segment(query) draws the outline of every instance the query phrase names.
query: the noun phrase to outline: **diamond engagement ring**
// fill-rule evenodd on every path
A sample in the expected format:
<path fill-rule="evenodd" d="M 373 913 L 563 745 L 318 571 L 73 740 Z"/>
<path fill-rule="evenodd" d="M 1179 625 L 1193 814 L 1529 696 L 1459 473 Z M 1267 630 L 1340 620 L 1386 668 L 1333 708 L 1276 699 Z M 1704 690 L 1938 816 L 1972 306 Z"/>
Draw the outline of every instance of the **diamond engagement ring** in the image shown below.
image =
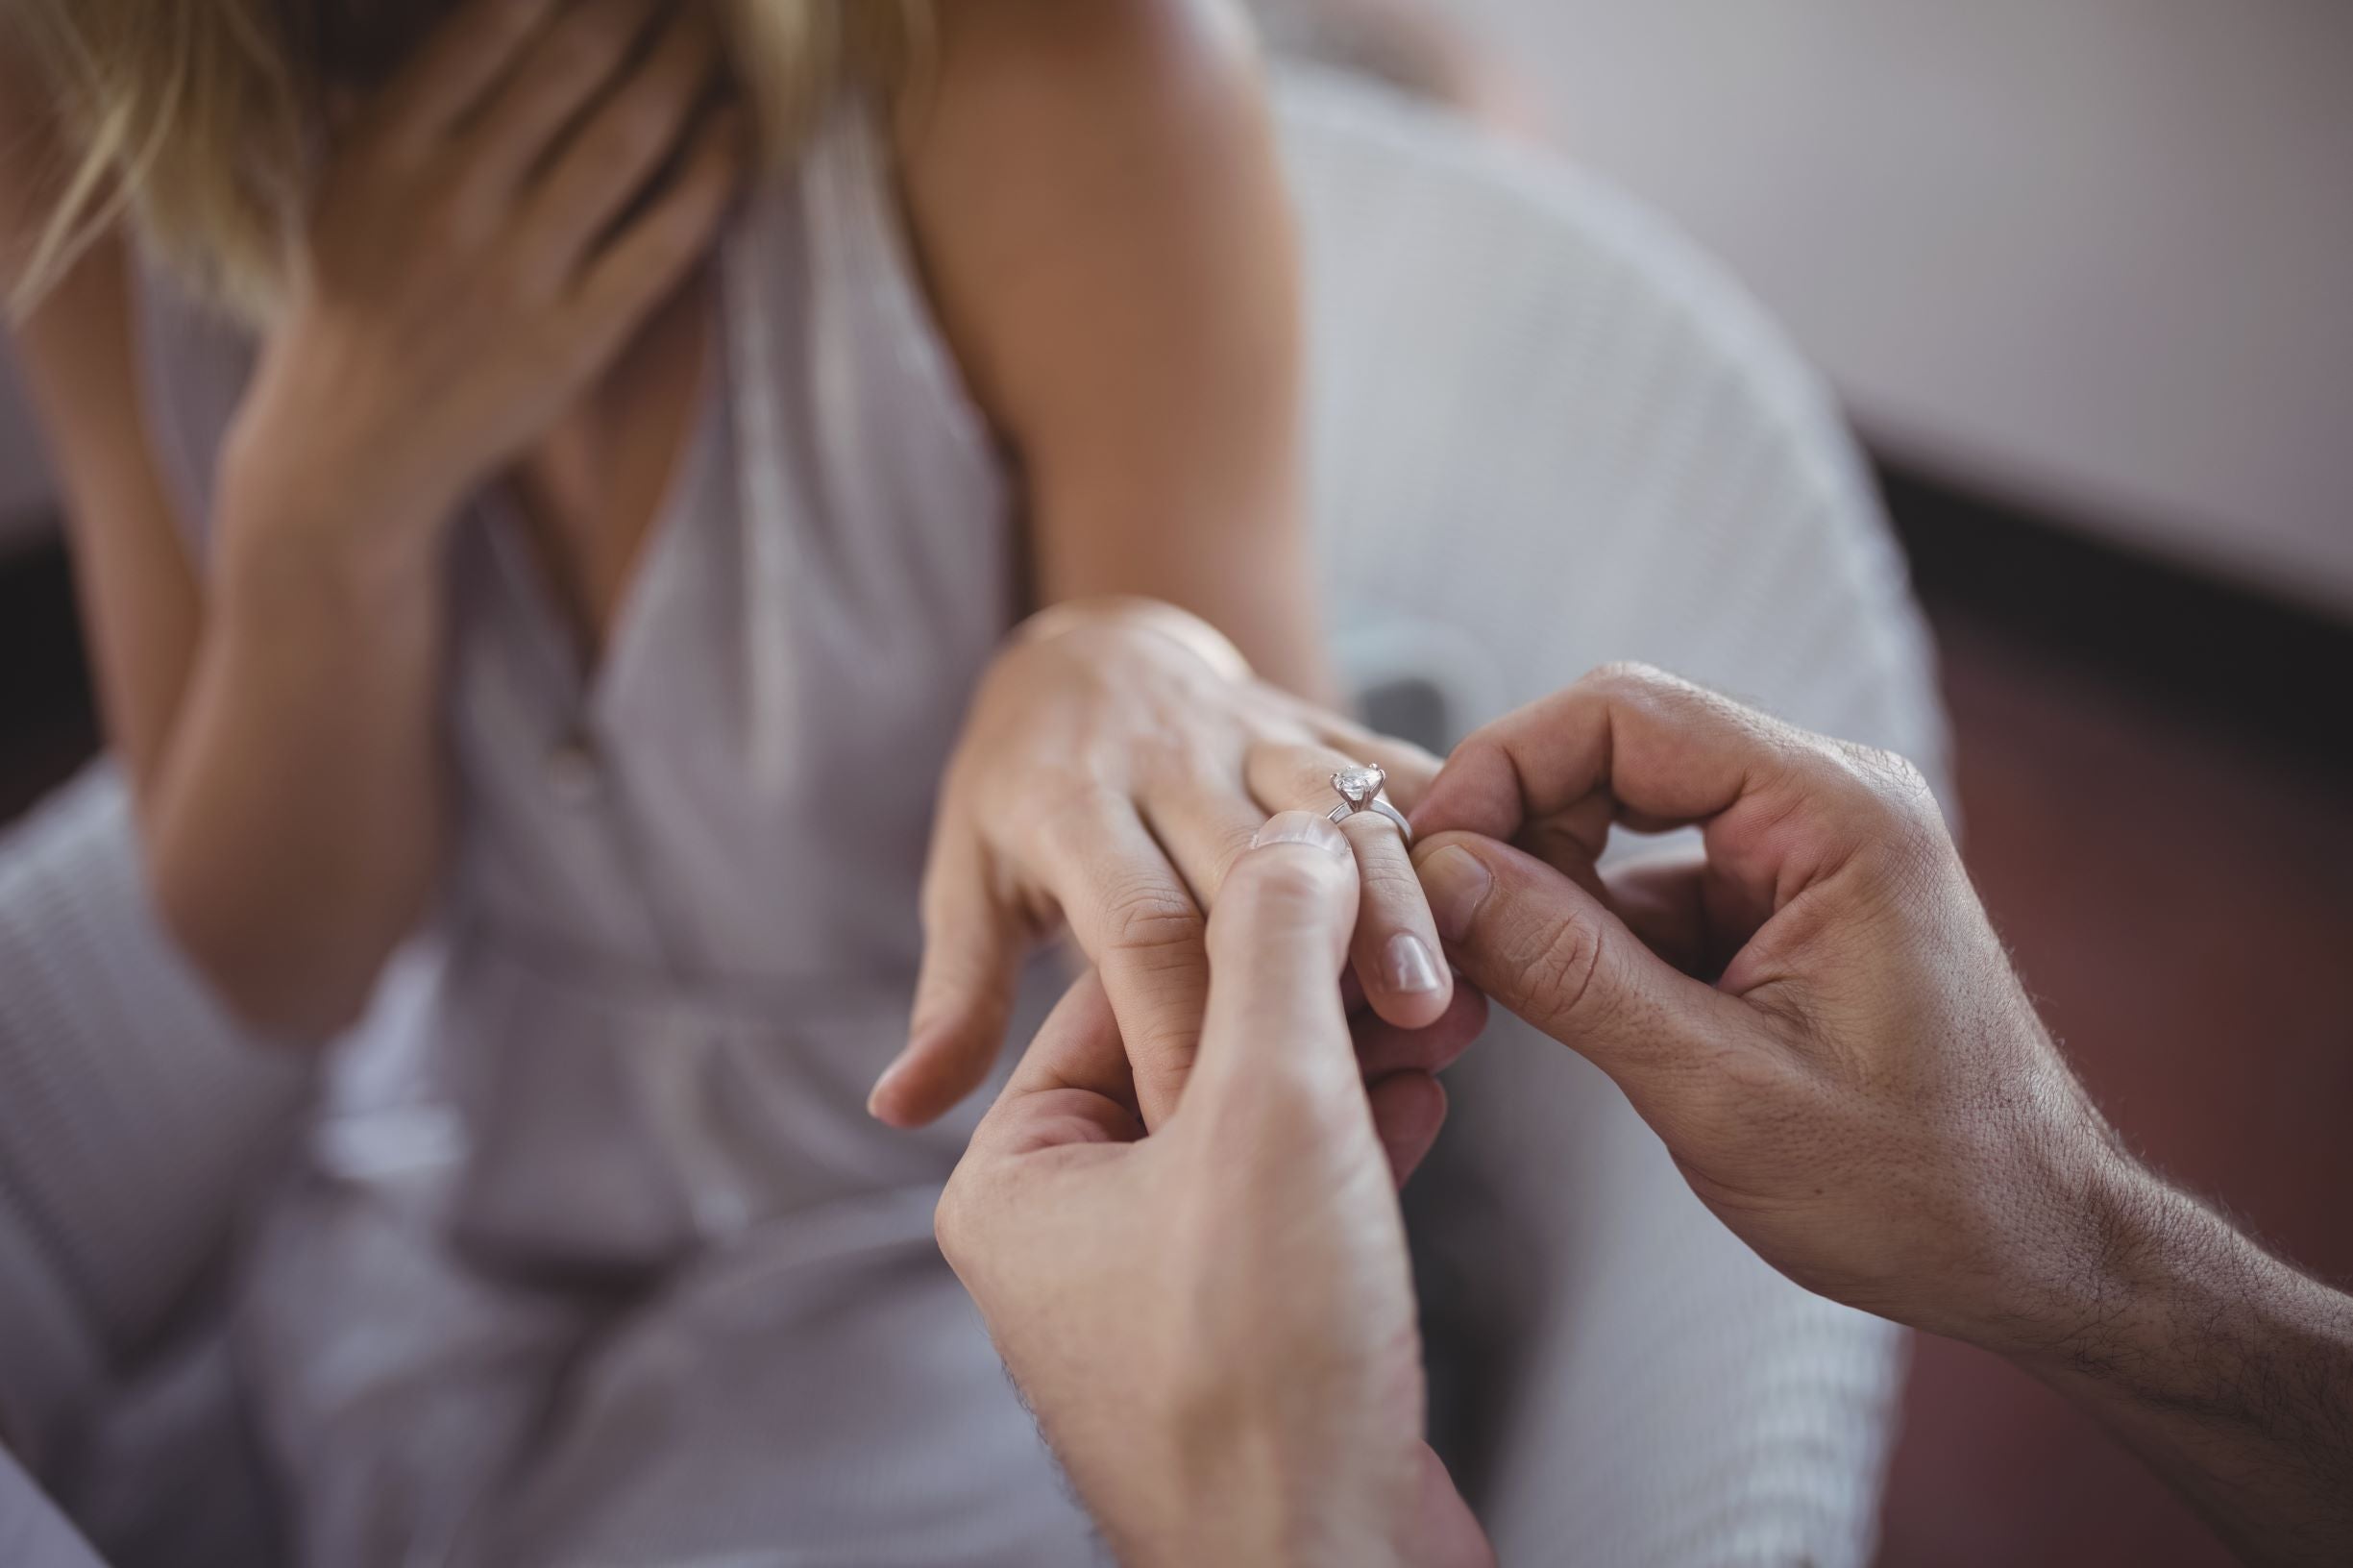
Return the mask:
<path fill-rule="evenodd" d="M 1414 836 L 1407 818 L 1382 795 L 1385 782 L 1385 772 L 1378 766 L 1355 766 L 1334 773 L 1330 781 L 1343 802 L 1329 814 L 1331 821 L 1338 823 L 1357 814 L 1369 811 L 1385 817 L 1397 827 L 1409 848 Z"/>

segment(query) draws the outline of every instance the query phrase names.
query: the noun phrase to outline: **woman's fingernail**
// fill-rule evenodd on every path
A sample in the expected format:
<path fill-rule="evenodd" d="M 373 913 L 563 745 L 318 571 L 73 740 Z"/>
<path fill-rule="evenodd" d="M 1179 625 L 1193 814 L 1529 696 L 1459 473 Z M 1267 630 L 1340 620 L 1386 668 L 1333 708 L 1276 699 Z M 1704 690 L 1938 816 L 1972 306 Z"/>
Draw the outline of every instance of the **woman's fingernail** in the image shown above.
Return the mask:
<path fill-rule="evenodd" d="M 1479 859 L 1458 845 L 1448 845 L 1423 861 L 1419 869 L 1423 889 L 1442 939 L 1457 943 L 1466 937 L 1481 906 L 1493 885 L 1492 875 Z"/>
<path fill-rule="evenodd" d="M 896 1081 L 902 1076 L 909 1066 L 912 1050 L 904 1051 L 887 1066 L 875 1081 L 870 1091 L 866 1107 L 869 1115 L 876 1119 L 887 1120 L 883 1109 Z"/>
<path fill-rule="evenodd" d="M 1385 950 L 1385 966 L 1388 982 L 1397 992 L 1404 994 L 1422 994 L 1435 992 L 1440 988 L 1441 980 L 1434 956 L 1426 945 L 1415 935 L 1401 932 L 1390 938 Z"/>
<path fill-rule="evenodd" d="M 1351 858 L 1353 853 L 1346 839 L 1327 818 L 1316 813 L 1301 811 L 1283 813 L 1269 819 L 1253 838 L 1253 848 L 1277 844 L 1292 844 L 1318 847 L 1339 859 Z"/>

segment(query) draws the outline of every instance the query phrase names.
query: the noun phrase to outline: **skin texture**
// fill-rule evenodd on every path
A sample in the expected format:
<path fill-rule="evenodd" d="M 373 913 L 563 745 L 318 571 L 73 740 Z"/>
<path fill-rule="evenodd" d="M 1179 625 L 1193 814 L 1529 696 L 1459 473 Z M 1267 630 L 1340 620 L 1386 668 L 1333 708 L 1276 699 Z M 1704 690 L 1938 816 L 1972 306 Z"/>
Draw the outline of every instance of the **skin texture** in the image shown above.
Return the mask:
<path fill-rule="evenodd" d="M 1063 923 L 1100 973 L 1133 1059 L 1146 1124 L 1157 1125 L 1173 1108 L 1194 1052 L 1209 978 L 1204 923 L 1237 860 L 1269 813 L 1335 801 L 1331 774 L 1359 757 L 1387 766 L 1397 798 L 1410 802 L 1436 764 L 1411 747 L 1376 738 L 1263 682 L 1226 675 L 1181 643 L 1115 610 L 1036 640 L 1017 640 L 988 675 L 945 784 L 923 900 L 929 938 L 908 1051 L 876 1087 L 872 1106 L 886 1120 L 912 1125 L 941 1114 L 981 1082 L 1001 1047 L 1020 962 L 1039 938 Z M 1454 990 L 1400 832 L 1369 813 L 1344 824 L 1368 892 L 1352 944 L 1356 972 L 1379 1015 L 1404 1029 L 1425 1026 L 1446 1014 Z M 1400 936 L 1420 949 L 1419 991 L 1404 990 L 1388 958 Z"/>
<path fill-rule="evenodd" d="M 1455 961 L 1493 997 L 1608 1071 L 1666 1143 L 1700 1197 L 1748 1244 L 1796 1282 L 1839 1301 L 2005 1355 L 2095 1414 L 2170 1482 L 2249 1561 L 2340 1563 L 2353 1556 L 2353 1300 L 2301 1275 L 2135 1161 L 2091 1102 L 2038 1018 L 1977 899 L 1924 781 L 1902 758 L 1809 735 L 1651 670 L 1607 670 L 1470 738 L 1422 801 L 1416 859 Z M 1605 881 L 1593 870 L 1613 824 L 1644 831 L 1699 827 L 1701 851 Z"/>
<path fill-rule="evenodd" d="M 1356 918 L 1357 878 L 1349 844 L 1318 816 L 1280 815 L 1233 869 L 1207 933 L 1214 974 L 1197 1062 L 1174 1113 L 1146 1137 L 1127 1059 L 1101 985 L 1082 980 L 1042 1031 L 979 1131 L 938 1213 L 941 1245 L 982 1307 L 1000 1350 L 1122 1561 L 1135 1564 L 1474 1563 L 1492 1561 L 1477 1528 L 1421 1436 L 1424 1392 L 1409 1268 L 1382 1125 L 1439 1095 L 1427 1071 L 1404 1069 L 1364 1086 L 1337 982 Z M 1478 1027 L 1446 1032 L 1455 1049 Z"/>
<path fill-rule="evenodd" d="M 1326 693 L 1297 467 L 1300 329 L 1293 234 L 1252 44 L 1233 6 L 1093 0 L 1002 0 L 941 8 L 941 79 L 901 115 L 908 192 L 944 321 L 974 391 L 1021 453 L 1041 604 L 1098 603 L 1087 625 L 1042 643 L 1017 637 L 990 674 L 947 777 L 924 896 L 927 949 L 906 1053 L 877 1081 L 871 1109 L 897 1126 L 930 1121 L 976 1088 L 1002 1048 L 1015 968 L 1037 941 L 1061 928 L 1101 969 L 1142 1076 L 1147 1116 L 1164 1115 L 1193 1045 L 1206 982 L 1202 921 L 1234 857 L 1269 812 L 1336 802 L 1329 776 L 1352 760 L 1389 762 L 1401 800 L 1434 770 L 1431 759 L 1354 734 L 1284 696 Z M 1442 1015 L 1453 988 L 1395 829 L 1370 819 L 1349 824 L 1369 886 L 1355 971 L 1382 1017 L 1411 1028 Z M 1264 680 L 1218 680 L 1149 622 L 1120 612 L 1121 595 L 1166 601 L 1229 633 Z"/>
<path fill-rule="evenodd" d="M 111 734 L 136 783 L 150 875 L 172 931 L 234 1011 L 271 1035 L 320 1040 L 357 1016 L 386 957 L 429 907 L 447 850 L 448 763 L 439 731 L 442 540 L 463 497 L 502 480 L 519 504 L 547 580 L 595 662 L 686 437 L 709 344 L 703 260 L 740 182 L 739 126 L 711 91 L 723 71 L 704 9 L 634 0 L 470 0 L 374 93 L 343 107 L 306 235 L 305 279 L 275 320 L 221 463 L 212 558 L 191 564 L 142 424 L 122 246 L 104 243 L 23 324 L 21 355 L 66 489 Z M 937 52 L 895 115 L 902 190 L 913 238 L 959 362 L 1021 473 L 1039 601 L 1147 594 L 1213 620 L 1280 685 L 1311 693 L 1323 682 L 1294 471 L 1298 339 L 1288 220 L 1248 37 L 1211 0 L 965 0 L 941 8 Z M 1271 743 L 1327 739 L 1271 690 L 1195 682 L 1166 639 L 1110 612 L 1087 634 L 1093 670 L 1017 645 L 993 676 L 935 855 L 928 1046 L 885 1114 L 920 1120 L 976 1082 L 1002 1036 L 996 961 L 1063 920 L 1105 948 L 1140 1038 L 1158 1034 L 1180 1064 L 1200 994 L 1199 913 L 1236 828 L 1263 819 L 1233 736 Z M 0 257 L 22 265 L 54 152 L 37 85 L 0 49 Z M 1167 755 L 1201 753 L 1218 781 L 1193 793 L 1179 881 L 1141 834 L 1138 780 Z M 983 802 L 1046 797 L 1099 806 L 1066 831 L 1096 848 L 1125 831 L 1129 852 L 1049 855 L 979 821 Z M 1409 867 L 1388 845 L 1381 919 L 1418 929 L 1439 985 L 1397 1002 L 1373 969 L 1373 996 L 1398 1021 L 1428 1022 L 1450 990 Z M 1150 736 L 1125 718 L 1184 689 L 1194 706 Z M 1174 982 L 1149 992 L 1127 984 L 1132 942 Z M 1291 756 L 1282 804 L 1323 790 Z M 649 175 L 685 146 L 686 172 L 649 193 Z"/>
<path fill-rule="evenodd" d="M 2024 996 L 1917 772 L 1891 755 L 1811 736 L 1654 671 L 1607 670 L 1470 738 L 1421 799 L 1416 859 L 1449 952 L 1470 981 L 1613 1076 L 1716 1215 L 1777 1269 L 1824 1295 L 2004 1354 L 2095 1414 L 2181 1491 L 2250 1562 L 2317 1565 L 2353 1557 L 2353 1299 L 2300 1275 L 2133 1161 L 2079 1087 Z M 1290 1311 L 1294 1298 L 1393 1333 L 1411 1306 L 1360 1129 L 1369 1110 L 1327 1071 L 1318 1100 L 1285 1113 L 1202 1091 L 1213 1061 L 1248 1057 L 1277 1099 L 1303 1041 L 1329 1039 L 1329 1018 L 1304 1014 L 1270 967 L 1300 965 L 1312 991 L 1329 969 L 1306 949 L 1220 941 L 1213 922 L 1211 1020 L 1166 1161 L 1200 1184 L 1176 1205 L 1149 1180 L 1083 1182 L 1136 1132 L 1092 1107 L 1118 1100 L 1115 1056 L 1098 1048 L 1064 1084 L 1025 1071 L 951 1186 L 942 1232 L 1089 1502 L 1146 1541 L 1170 1519 L 1262 1519 L 1267 1495 L 1290 1500 L 1287 1517 L 1377 1522 L 1394 1531 L 1386 1557 L 1357 1540 L 1262 1559 L 1336 1563 L 1442 1558 L 1448 1510 L 1395 1511 L 1397 1453 L 1418 1437 L 1398 1350 L 1331 1358 L 1324 1326 Z M 1295 1142 L 1232 1184 L 1197 1149 L 1196 1102 L 1242 1122 L 1234 1141 Z M 1695 853 L 1598 875 L 1596 862 L 1614 828 L 1700 830 Z M 1149 1302 L 1246 1301 L 1206 1345 L 1152 1317 Z M 1104 1236 L 1151 1235 L 1154 1259 L 1093 1274 L 1074 1262 Z M 1249 1474 L 1201 1482 L 1184 1454 L 1248 1452 Z M 1320 896 L 1342 922 L 1347 897 L 1305 878 L 1287 918 Z M 1082 1061 L 1065 1020 L 1035 1047 L 1051 1061 Z M 1189 1390 L 1180 1405 L 1118 1402 L 1138 1385 Z M 1320 1188 L 1277 1186 L 1284 1161 L 1322 1173 Z M 1160 1433 L 1123 1431 L 1112 1411 L 1151 1410 Z M 1259 1438 L 1287 1423 L 1317 1440 L 1289 1446 Z M 1320 1190 L 1328 1206 L 1316 1226 L 1296 1206 Z"/>

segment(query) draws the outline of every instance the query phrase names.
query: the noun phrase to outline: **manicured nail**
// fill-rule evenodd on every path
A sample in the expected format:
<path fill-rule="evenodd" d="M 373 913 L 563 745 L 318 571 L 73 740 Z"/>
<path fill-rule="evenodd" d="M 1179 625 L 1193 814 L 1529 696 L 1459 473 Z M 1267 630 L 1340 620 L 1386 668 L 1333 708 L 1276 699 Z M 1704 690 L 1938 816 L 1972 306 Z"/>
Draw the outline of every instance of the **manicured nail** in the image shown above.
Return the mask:
<path fill-rule="evenodd" d="M 1423 994 L 1438 991 L 1441 981 L 1434 957 L 1425 943 L 1412 934 L 1400 932 L 1390 938 L 1385 949 L 1385 968 L 1389 985 L 1400 994 Z"/>
<path fill-rule="evenodd" d="M 1427 858 L 1419 867 L 1420 878 L 1439 933 L 1447 942 L 1458 942 L 1467 935 L 1481 906 L 1492 887 L 1493 876 L 1478 858 L 1458 845 L 1449 845 Z"/>
<path fill-rule="evenodd" d="M 1353 852 L 1346 839 L 1326 817 L 1312 812 L 1285 812 L 1269 819 L 1255 835 L 1252 846 L 1261 847 L 1277 844 L 1302 845 L 1323 849 L 1337 859 L 1352 859 Z"/>
<path fill-rule="evenodd" d="M 889 1121 L 882 1109 L 897 1080 L 901 1078 L 909 1066 L 912 1053 L 911 1049 L 903 1052 L 888 1066 L 875 1081 L 870 1092 L 866 1108 L 869 1115 L 878 1120 Z"/>

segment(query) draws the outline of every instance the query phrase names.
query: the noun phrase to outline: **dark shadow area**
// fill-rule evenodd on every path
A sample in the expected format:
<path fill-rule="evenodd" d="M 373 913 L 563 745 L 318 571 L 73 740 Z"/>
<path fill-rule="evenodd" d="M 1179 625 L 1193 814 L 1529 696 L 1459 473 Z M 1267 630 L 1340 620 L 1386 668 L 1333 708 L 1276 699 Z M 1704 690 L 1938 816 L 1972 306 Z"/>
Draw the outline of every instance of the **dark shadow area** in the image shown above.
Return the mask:
<path fill-rule="evenodd" d="M 1882 460 L 1876 467 L 1882 491 L 1924 599 L 1943 617 L 1963 617 L 2022 653 L 2105 674 L 2207 726 L 2275 750 L 2289 766 L 2308 765 L 2353 779 L 2353 735 L 2341 718 L 2353 674 L 2353 625 L 2150 556 L 2130 552 L 2056 525 L 2010 502 L 1968 491 L 1905 465 Z"/>
<path fill-rule="evenodd" d="M 51 542 L 0 557 L 0 822 L 11 821 L 96 752 L 99 739 L 89 670 L 83 651 L 67 554 L 61 546 Z"/>

